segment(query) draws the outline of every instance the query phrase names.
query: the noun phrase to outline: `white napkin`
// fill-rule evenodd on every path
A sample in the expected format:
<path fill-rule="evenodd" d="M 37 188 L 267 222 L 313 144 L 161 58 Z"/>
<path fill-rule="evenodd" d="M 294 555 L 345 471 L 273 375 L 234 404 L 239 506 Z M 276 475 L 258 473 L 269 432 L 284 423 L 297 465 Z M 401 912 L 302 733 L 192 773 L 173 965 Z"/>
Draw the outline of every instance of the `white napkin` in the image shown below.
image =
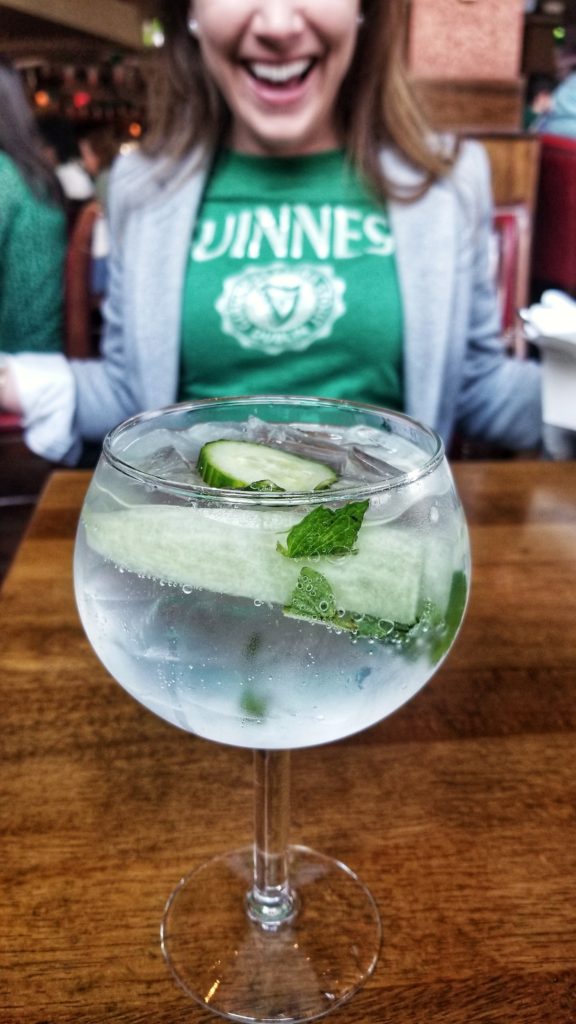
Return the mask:
<path fill-rule="evenodd" d="M 541 348 L 543 369 L 543 418 L 545 423 L 562 431 L 576 431 L 576 302 L 566 293 L 554 289 L 543 292 L 540 302 L 520 311 L 526 337 Z M 555 456 L 550 433 L 547 445 L 553 457 L 565 457 L 560 452 Z M 570 450 L 574 452 L 574 436 L 569 441 Z M 565 436 L 556 431 L 555 437 Z"/>
<path fill-rule="evenodd" d="M 546 344 L 548 340 L 562 342 L 574 347 L 574 352 L 576 356 L 576 301 L 565 293 L 557 290 L 547 290 L 542 294 L 540 302 L 518 312 L 523 322 L 525 335 L 531 341 L 537 344 Z"/>

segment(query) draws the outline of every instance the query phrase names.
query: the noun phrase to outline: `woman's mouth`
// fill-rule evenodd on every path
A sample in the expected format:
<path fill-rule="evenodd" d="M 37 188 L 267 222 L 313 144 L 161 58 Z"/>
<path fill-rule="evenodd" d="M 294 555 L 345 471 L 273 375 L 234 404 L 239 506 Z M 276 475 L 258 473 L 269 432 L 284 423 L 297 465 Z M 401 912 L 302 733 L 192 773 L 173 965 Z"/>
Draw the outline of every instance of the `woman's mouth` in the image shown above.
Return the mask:
<path fill-rule="evenodd" d="M 283 63 L 271 63 L 255 61 L 246 61 L 245 65 L 251 77 L 257 84 L 280 91 L 287 90 L 301 85 L 305 80 L 316 62 L 315 58 L 303 58 Z"/>

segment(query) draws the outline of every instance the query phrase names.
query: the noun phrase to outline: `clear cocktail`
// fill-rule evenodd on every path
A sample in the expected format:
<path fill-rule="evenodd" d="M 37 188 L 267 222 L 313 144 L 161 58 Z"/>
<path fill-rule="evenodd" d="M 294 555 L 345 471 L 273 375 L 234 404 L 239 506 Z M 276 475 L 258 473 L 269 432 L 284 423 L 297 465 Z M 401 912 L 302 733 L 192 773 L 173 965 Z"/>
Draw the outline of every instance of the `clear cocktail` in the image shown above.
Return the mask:
<path fill-rule="evenodd" d="M 287 750 L 334 741 L 374 724 L 404 703 L 426 683 L 451 646 L 465 609 L 469 571 L 468 532 L 442 447 L 436 435 L 403 416 L 365 407 L 314 399 L 248 398 L 193 404 L 135 418 L 109 435 L 82 512 L 75 558 L 76 593 L 82 621 L 95 651 L 113 676 L 139 701 L 173 724 L 207 739 L 256 750 L 258 792 L 255 848 L 205 865 L 181 884 L 169 902 L 163 929 L 163 949 L 178 980 L 195 998 L 224 1015 L 241 1020 L 304 1020 L 319 1016 L 348 998 L 374 966 L 380 925 L 371 897 L 348 869 L 315 853 L 286 847 Z M 199 925 L 196 895 L 211 886 L 230 895 L 235 925 Z M 245 950 L 242 975 L 227 984 L 219 974 L 215 992 L 208 976 L 199 979 L 202 961 L 223 960 L 225 945 Z M 317 953 L 322 969 L 308 955 L 305 984 L 292 937 L 296 930 Z M 276 988 L 265 994 L 272 961 Z M 326 931 L 345 933 L 326 946 Z M 309 938 L 315 928 L 325 930 L 322 941 Z M 327 899 L 331 907 L 329 922 L 321 917 Z M 247 913 L 236 919 L 245 894 Z M 354 910 L 360 923 L 356 934 L 351 923 Z M 326 966 L 347 957 L 349 966 Z"/>

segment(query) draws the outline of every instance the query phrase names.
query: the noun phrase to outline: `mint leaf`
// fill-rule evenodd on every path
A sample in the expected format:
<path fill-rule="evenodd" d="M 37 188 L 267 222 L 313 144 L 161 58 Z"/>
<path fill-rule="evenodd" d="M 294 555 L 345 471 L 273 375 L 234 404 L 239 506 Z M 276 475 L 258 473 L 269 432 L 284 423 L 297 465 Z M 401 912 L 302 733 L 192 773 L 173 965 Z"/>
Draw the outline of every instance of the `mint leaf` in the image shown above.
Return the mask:
<path fill-rule="evenodd" d="M 463 616 L 467 598 L 467 581 L 466 574 L 460 570 L 453 573 L 450 592 L 445 617 L 443 618 L 436 612 L 437 619 L 434 623 L 434 637 L 435 641 L 431 649 L 433 663 L 439 661 L 451 646 Z"/>
<path fill-rule="evenodd" d="M 354 625 L 352 631 L 359 637 L 364 637 L 388 643 L 403 643 L 411 635 L 411 631 L 416 627 L 418 621 L 408 624 L 401 623 L 395 620 L 388 620 L 369 615 L 353 617 Z"/>
<path fill-rule="evenodd" d="M 249 638 L 246 645 L 246 656 L 249 658 L 254 658 L 258 653 L 262 645 L 262 637 L 257 633 L 252 633 Z"/>
<path fill-rule="evenodd" d="M 265 717 L 267 708 L 265 699 L 251 691 L 247 691 L 242 694 L 240 701 L 240 705 L 243 712 L 251 719 L 261 720 Z"/>
<path fill-rule="evenodd" d="M 406 623 L 349 611 L 339 612 L 330 583 L 324 575 L 309 567 L 303 567 L 289 602 L 283 609 L 287 616 L 310 620 L 348 632 L 355 637 L 369 639 L 401 648 L 408 656 L 417 657 L 426 650 L 429 654 L 432 664 L 436 664 L 450 648 L 464 612 L 467 594 L 467 584 L 466 575 L 459 571 L 453 574 L 448 606 L 444 617 L 433 602 L 426 600 L 421 613 L 414 622 Z"/>
<path fill-rule="evenodd" d="M 362 615 L 349 612 L 339 613 L 330 583 L 323 574 L 309 567 L 303 567 L 299 575 L 296 587 L 291 596 L 290 603 L 284 607 L 284 613 L 289 616 L 306 619 L 334 626 L 340 630 L 344 630 L 358 637 L 373 639 L 382 642 L 399 644 L 408 641 L 417 623 L 405 624 L 368 615 Z"/>
<path fill-rule="evenodd" d="M 353 553 L 355 544 L 365 513 L 370 503 L 366 500 L 361 502 L 352 502 L 336 510 L 320 507 L 316 508 L 288 532 L 285 546 L 279 542 L 276 549 L 287 558 L 300 558 L 327 555 L 339 555 Z"/>
<path fill-rule="evenodd" d="M 292 616 L 320 621 L 329 623 L 337 620 L 337 608 L 331 587 L 327 579 L 320 572 L 305 566 L 300 572 L 296 586 L 291 596 L 290 604 L 284 608 L 285 613 Z"/>

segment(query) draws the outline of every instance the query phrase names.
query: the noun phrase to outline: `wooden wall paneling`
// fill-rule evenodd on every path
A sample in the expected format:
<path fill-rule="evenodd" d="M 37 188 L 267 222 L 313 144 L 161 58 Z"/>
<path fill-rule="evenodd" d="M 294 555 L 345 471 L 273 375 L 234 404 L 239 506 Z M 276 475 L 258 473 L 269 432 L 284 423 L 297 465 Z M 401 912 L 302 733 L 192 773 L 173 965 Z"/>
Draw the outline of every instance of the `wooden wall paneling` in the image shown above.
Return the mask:
<path fill-rule="evenodd" d="M 413 84 L 416 94 L 432 125 L 438 129 L 455 130 L 466 133 L 481 131 L 516 131 L 521 129 L 524 91 L 522 80 L 476 80 L 458 81 L 413 77 Z"/>
<path fill-rule="evenodd" d="M 521 130 L 524 90 L 520 72 L 524 31 L 524 0 L 411 0 L 408 27 L 408 64 L 417 93 L 433 125 L 440 129 L 451 129 L 470 133 L 478 130 L 501 131 Z"/>
<path fill-rule="evenodd" d="M 475 136 L 486 148 L 491 163 L 492 183 L 495 203 L 499 205 L 507 205 L 524 202 L 532 215 L 535 208 L 539 171 L 539 163 L 541 144 L 538 136 L 525 133 L 492 133 L 479 131 Z"/>

